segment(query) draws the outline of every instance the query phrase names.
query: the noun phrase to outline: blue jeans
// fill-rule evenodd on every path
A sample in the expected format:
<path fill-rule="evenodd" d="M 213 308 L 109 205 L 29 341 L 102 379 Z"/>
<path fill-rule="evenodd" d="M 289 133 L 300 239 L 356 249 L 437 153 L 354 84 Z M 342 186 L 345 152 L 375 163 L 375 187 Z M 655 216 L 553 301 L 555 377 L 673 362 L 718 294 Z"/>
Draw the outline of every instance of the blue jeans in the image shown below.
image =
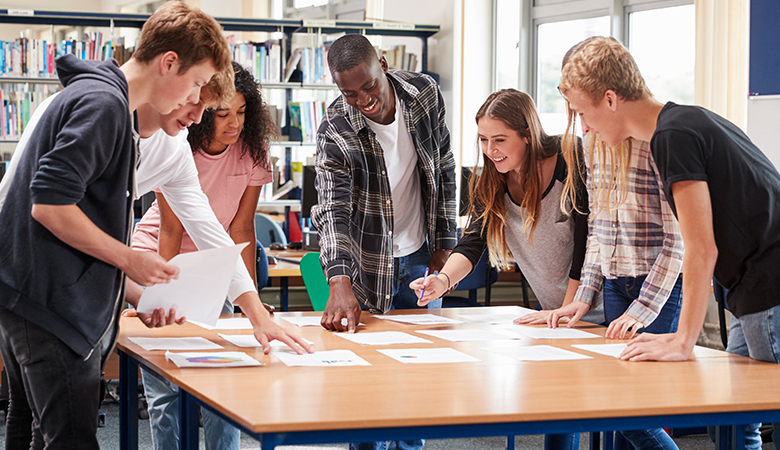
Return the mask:
<path fill-rule="evenodd" d="M 412 281 L 423 276 L 431 256 L 426 242 L 421 248 L 409 255 L 402 257 L 394 258 L 393 297 L 391 309 L 420 309 L 417 305 L 418 298 L 409 286 Z M 421 449 L 425 443 L 423 439 L 404 441 L 387 441 L 350 443 L 350 450 L 385 450 L 393 448 L 400 450 L 414 450 Z M 442 300 L 438 299 L 428 303 L 426 307 L 430 309 L 441 308 Z"/>
<path fill-rule="evenodd" d="M 96 437 L 101 375 L 101 344 L 86 359 L 75 353 L 59 339 L 44 329 L 24 319 L 5 308 L 0 306 L 0 349 L 8 378 L 9 398 L 6 420 L 5 448 L 9 450 L 60 448 L 100 449 Z"/>
<path fill-rule="evenodd" d="M 179 388 L 174 384 L 154 373 L 141 367 L 144 390 L 147 401 L 152 439 L 155 450 L 174 450 L 179 448 L 180 423 Z M 240 431 L 209 410 L 202 408 L 205 448 L 209 450 L 238 450 L 240 442 Z M 226 302 L 221 313 L 232 313 L 232 305 Z"/>
<path fill-rule="evenodd" d="M 732 317 L 728 335 L 728 345 L 726 349 L 727 352 L 748 357 L 750 356 L 747 344 L 740 321 L 736 317 Z M 745 450 L 761 450 L 762 446 L 762 440 L 759 430 L 761 423 L 745 424 Z M 714 426 L 709 426 L 708 432 L 710 438 L 714 443 L 716 430 Z M 772 439 L 780 439 L 776 432 Z"/>
<path fill-rule="evenodd" d="M 612 279 L 605 279 L 604 286 L 604 308 L 607 325 L 620 317 L 638 297 L 646 276 L 636 277 L 637 278 L 623 277 Z M 656 319 L 649 325 L 638 331 L 656 334 L 672 333 L 677 330 L 682 294 L 682 276 L 679 276 L 673 288 L 669 297 Z"/>
<path fill-rule="evenodd" d="M 739 318 L 738 323 L 741 329 L 748 352 L 748 356 L 754 359 L 767 362 L 780 363 L 780 306 L 776 306 L 767 310 L 756 313 L 745 315 Z M 772 436 L 776 449 L 780 441 L 780 423 L 773 423 L 774 429 Z M 752 429 L 753 441 L 761 439 L 757 429 L 759 424 L 755 424 Z M 746 426 L 746 445 L 748 439 Z M 732 348 L 731 341 L 728 348 Z"/>
<path fill-rule="evenodd" d="M 607 325 L 624 314 L 633 301 L 638 298 L 646 276 L 639 277 L 621 277 L 614 279 L 605 279 L 604 288 L 604 308 Z M 665 304 L 656 319 L 649 325 L 637 331 L 657 334 L 670 333 L 677 330 L 682 293 L 682 275 L 677 280 Z M 616 435 L 616 448 L 622 445 L 619 441 L 621 436 L 628 440 L 636 450 L 655 449 L 677 449 L 676 444 L 662 428 L 645 430 L 621 430 Z"/>
<path fill-rule="evenodd" d="M 416 279 L 423 277 L 431 256 L 427 243 L 424 243 L 421 248 L 409 255 L 402 257 L 394 258 L 393 297 L 392 309 L 418 309 L 417 303 L 418 299 L 414 291 L 408 285 Z M 442 300 L 438 299 L 428 303 L 427 308 L 432 309 L 437 309 L 442 307 Z"/>

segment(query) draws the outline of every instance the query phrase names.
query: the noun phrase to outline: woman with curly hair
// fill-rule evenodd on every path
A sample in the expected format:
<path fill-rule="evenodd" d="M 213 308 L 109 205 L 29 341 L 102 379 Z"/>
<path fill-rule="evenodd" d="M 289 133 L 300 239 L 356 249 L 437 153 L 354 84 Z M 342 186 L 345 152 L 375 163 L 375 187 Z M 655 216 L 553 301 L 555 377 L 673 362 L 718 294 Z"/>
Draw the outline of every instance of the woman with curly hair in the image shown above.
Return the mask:
<path fill-rule="evenodd" d="M 268 141 L 277 134 L 277 129 L 260 94 L 259 86 L 249 72 L 234 62 L 236 93 L 229 103 L 205 111 L 200 123 L 189 126 L 188 140 L 191 146 L 200 184 L 217 218 L 235 243 L 251 242 L 242 252 L 242 257 L 251 276 L 256 284 L 254 214 L 262 186 L 272 180 L 268 158 Z M 156 192 L 157 199 L 137 225 L 133 238 L 133 247 L 137 249 L 145 248 L 155 251 L 168 260 L 178 254 L 198 250 L 160 191 Z M 156 450 L 178 448 L 178 390 L 165 380 L 144 374 L 143 379 L 149 408 L 154 446 Z M 207 410 L 203 410 L 204 436 L 207 449 L 239 449 L 240 431 Z M 227 300 L 222 312 L 232 312 L 232 304 Z"/>

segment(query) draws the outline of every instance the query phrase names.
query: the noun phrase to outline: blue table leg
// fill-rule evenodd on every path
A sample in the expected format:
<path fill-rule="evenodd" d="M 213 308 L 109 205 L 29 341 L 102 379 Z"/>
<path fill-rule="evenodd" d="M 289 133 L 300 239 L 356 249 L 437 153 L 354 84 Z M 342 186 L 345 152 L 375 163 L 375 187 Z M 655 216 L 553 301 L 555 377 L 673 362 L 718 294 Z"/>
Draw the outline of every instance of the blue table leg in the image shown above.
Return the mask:
<path fill-rule="evenodd" d="M 198 450 L 199 446 L 199 407 L 192 396 L 179 387 L 180 421 L 180 444 L 179 448 L 182 450 Z"/>
<path fill-rule="evenodd" d="M 138 363 L 125 353 L 119 350 L 120 363 L 120 450 L 138 450 Z"/>
<path fill-rule="evenodd" d="M 745 425 L 735 425 L 731 427 L 731 449 L 745 449 Z"/>
<path fill-rule="evenodd" d="M 289 288 L 288 281 L 288 277 L 280 277 L 280 287 L 281 307 L 281 311 L 285 312 L 288 311 L 288 294 Z"/>
<path fill-rule="evenodd" d="M 514 435 L 510 435 L 508 436 L 507 437 L 507 444 L 506 449 L 509 450 L 514 450 L 515 448 L 515 437 Z"/>

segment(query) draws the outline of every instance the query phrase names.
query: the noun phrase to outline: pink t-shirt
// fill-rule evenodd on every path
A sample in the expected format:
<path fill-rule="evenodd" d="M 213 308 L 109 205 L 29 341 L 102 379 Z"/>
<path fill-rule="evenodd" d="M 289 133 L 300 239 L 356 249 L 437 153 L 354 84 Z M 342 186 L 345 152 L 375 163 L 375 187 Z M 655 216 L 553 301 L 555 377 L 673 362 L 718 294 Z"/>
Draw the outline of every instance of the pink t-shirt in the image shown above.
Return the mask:
<path fill-rule="evenodd" d="M 248 186 L 261 186 L 272 181 L 272 174 L 260 165 L 254 165 L 252 158 L 248 155 L 241 156 L 241 140 L 217 155 L 210 155 L 200 149 L 192 155 L 198 170 L 200 184 L 216 216 L 227 232 L 237 213 L 241 199 Z M 132 247 L 137 250 L 158 251 L 160 216 L 158 205 L 155 200 L 136 227 L 133 236 Z M 184 230 L 180 253 L 196 251 L 198 249 Z"/>

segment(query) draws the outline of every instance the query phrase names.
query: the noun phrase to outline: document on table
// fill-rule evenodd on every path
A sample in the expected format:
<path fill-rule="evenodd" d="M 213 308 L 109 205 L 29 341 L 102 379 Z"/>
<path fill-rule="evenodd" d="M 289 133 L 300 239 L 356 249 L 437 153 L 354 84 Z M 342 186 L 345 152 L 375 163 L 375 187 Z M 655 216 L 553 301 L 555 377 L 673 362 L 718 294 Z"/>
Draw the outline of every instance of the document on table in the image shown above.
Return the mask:
<path fill-rule="evenodd" d="M 451 348 L 427 348 L 423 349 L 378 349 L 379 352 L 396 360 L 403 363 L 419 364 L 434 363 L 449 363 L 472 362 L 480 361 L 479 359 Z"/>
<path fill-rule="evenodd" d="M 371 364 L 350 350 L 331 350 L 329 351 L 320 351 L 310 354 L 299 355 L 294 353 L 273 353 L 276 357 L 288 366 L 332 367 L 335 366 L 370 366 Z"/>
<path fill-rule="evenodd" d="M 249 319 L 242 317 L 241 318 L 237 318 L 217 319 L 216 325 L 212 326 L 207 324 L 189 320 L 187 321 L 208 330 L 252 330 L 253 328 Z"/>
<path fill-rule="evenodd" d="M 601 338 L 602 336 L 576 329 L 563 327 L 559 327 L 554 329 L 548 328 L 525 326 L 515 326 L 505 329 L 535 339 L 573 339 L 596 338 Z"/>
<path fill-rule="evenodd" d="M 452 324 L 457 323 L 462 323 L 462 321 L 445 317 L 429 314 L 415 314 L 413 315 L 373 315 L 376 319 L 388 320 L 416 325 Z"/>
<path fill-rule="evenodd" d="M 197 352 L 175 353 L 168 351 L 165 356 L 180 368 L 212 368 L 258 366 L 263 366 L 263 364 L 242 352 Z"/>
<path fill-rule="evenodd" d="M 595 353 L 613 357 L 618 358 L 625 348 L 626 348 L 627 344 L 623 343 L 618 343 L 616 344 L 596 344 L 588 345 L 584 344 L 572 345 L 572 347 Z"/>
<path fill-rule="evenodd" d="M 321 326 L 321 317 L 311 316 L 300 316 L 296 317 L 283 317 L 282 319 L 300 327 L 311 326 Z M 346 326 L 348 322 L 346 318 L 342 318 L 342 325 Z M 359 323 L 358 326 L 366 326 L 362 323 Z"/>
<path fill-rule="evenodd" d="M 200 337 L 155 338 L 139 337 L 129 337 L 130 341 L 140 346 L 146 351 L 163 350 L 211 350 L 222 349 L 225 348 L 204 338 Z"/>
<path fill-rule="evenodd" d="M 180 269 L 179 278 L 167 284 L 159 284 L 147 287 L 142 294 L 136 311 L 143 313 L 149 313 L 158 308 L 164 308 L 166 312 L 171 308 L 175 309 L 178 317 L 182 317 L 209 325 L 215 325 L 221 312 L 240 253 L 247 243 L 227 247 L 215 248 L 201 251 L 179 254 L 168 262 Z"/>
<path fill-rule="evenodd" d="M 432 344 L 433 342 L 407 333 L 394 331 L 386 331 L 384 332 L 373 332 L 369 333 L 365 332 L 357 333 L 336 333 L 335 335 L 359 344 L 368 345 L 381 345 L 404 344 Z"/>
<path fill-rule="evenodd" d="M 231 335 L 220 333 L 218 335 L 233 344 L 239 347 L 261 347 L 260 342 L 256 339 L 254 335 L 250 334 L 238 335 Z M 269 343 L 272 348 L 277 347 L 289 347 L 284 342 L 277 340 L 273 340 Z M 305 340 L 308 344 L 312 344 L 312 341 Z"/>
<path fill-rule="evenodd" d="M 501 348 L 491 347 L 484 347 L 483 350 L 493 353 L 509 357 L 519 361 L 552 361 L 571 360 L 592 359 L 592 357 L 551 346 L 545 345 L 506 347 Z"/>
<path fill-rule="evenodd" d="M 470 321 L 494 325 L 513 325 L 514 320 L 518 318 L 534 312 L 536 311 L 526 308 L 520 307 L 516 307 L 514 311 L 508 312 L 484 314 L 464 314 L 456 316 Z"/>
<path fill-rule="evenodd" d="M 506 331 L 493 331 L 478 329 L 458 329 L 456 330 L 418 330 L 417 332 L 453 342 L 466 341 L 480 341 L 503 340 L 513 340 L 522 339 L 517 334 Z"/>

